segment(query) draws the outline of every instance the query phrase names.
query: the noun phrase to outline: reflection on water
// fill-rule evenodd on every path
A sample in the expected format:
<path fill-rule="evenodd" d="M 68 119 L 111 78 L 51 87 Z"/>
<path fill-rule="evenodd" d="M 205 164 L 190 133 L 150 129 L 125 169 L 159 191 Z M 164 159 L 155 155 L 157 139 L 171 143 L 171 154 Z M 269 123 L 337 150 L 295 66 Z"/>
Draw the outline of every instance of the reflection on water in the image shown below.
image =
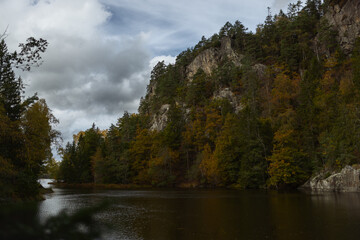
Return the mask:
<path fill-rule="evenodd" d="M 71 212 L 82 207 L 89 206 L 106 200 L 112 203 L 111 207 L 98 216 L 101 221 L 112 224 L 114 231 L 106 235 L 105 239 L 358 239 L 360 232 L 360 193 L 304 193 L 300 192 L 282 193 L 271 191 L 195 190 L 84 190 L 59 189 L 55 188 L 53 193 L 47 195 L 45 200 L 38 205 L 38 215 L 42 220 L 66 208 Z"/>
<path fill-rule="evenodd" d="M 51 188 L 52 186 L 52 185 L 48 183 L 50 183 L 54 180 L 50 179 L 39 179 L 38 182 L 43 186 L 41 187 L 47 188 Z"/>

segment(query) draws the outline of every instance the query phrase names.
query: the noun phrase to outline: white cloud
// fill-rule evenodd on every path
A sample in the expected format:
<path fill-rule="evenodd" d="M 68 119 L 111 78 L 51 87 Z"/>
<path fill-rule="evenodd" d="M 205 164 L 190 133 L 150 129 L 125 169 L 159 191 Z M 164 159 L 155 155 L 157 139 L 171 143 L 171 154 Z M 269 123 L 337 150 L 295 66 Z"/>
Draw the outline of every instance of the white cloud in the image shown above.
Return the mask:
<path fill-rule="evenodd" d="M 166 65 L 170 64 L 174 64 L 176 60 L 176 57 L 174 57 L 170 55 L 164 56 L 166 55 L 160 55 L 162 56 L 157 56 L 153 58 L 150 60 L 150 64 L 149 65 L 151 69 L 159 62 L 164 61 L 164 62 Z"/>
<path fill-rule="evenodd" d="M 246 26 L 254 31 L 256 25 L 264 20 L 267 13 L 267 6 L 281 7 L 285 1 L 263 0 L 226 0 L 222 1 L 214 0 L 203 1 L 197 0 L 170 1 L 166 0 L 141 0 L 133 1 L 99 0 L 0 0 L 0 33 L 8 27 L 8 36 L 6 40 L 10 50 L 15 50 L 19 42 L 23 42 L 30 36 L 47 39 L 50 45 L 43 57 L 44 63 L 40 68 L 34 69 L 29 73 L 21 73 L 28 86 L 26 90 L 28 95 L 38 92 L 39 96 L 46 99 L 55 116 L 61 121 L 58 128 L 62 133 L 65 141 L 71 140 L 72 135 L 78 131 L 88 129 L 94 121 L 100 128 L 106 128 L 117 120 L 125 110 L 136 113 L 140 97 L 144 95 L 152 67 L 159 61 L 164 60 L 166 64 L 174 63 L 178 53 L 195 44 L 203 35 L 209 37 L 228 21 L 240 20 Z"/>
<path fill-rule="evenodd" d="M 171 1 L 163 0 L 154 0 L 150 1 L 146 0 L 128 1 L 106 0 L 100 0 L 110 8 L 113 14 L 109 22 L 115 26 L 110 28 L 111 31 L 124 31 L 130 34 L 143 32 L 149 36 L 147 44 L 158 54 L 170 54 L 175 55 L 174 50 L 178 53 L 183 50 L 196 44 L 200 39 L 202 35 L 209 37 L 218 31 L 228 21 L 233 22 L 239 20 L 251 30 L 255 30 L 256 25 L 264 21 L 267 13 L 267 7 L 272 5 L 273 0 L 254 0 L 250 1 L 246 0 L 225 0 L 221 1 L 215 0 L 206 0 L 208 1 L 194 0 Z M 126 27 L 117 27 L 119 23 L 126 23 Z"/>
<path fill-rule="evenodd" d="M 29 73 L 20 73 L 28 84 L 27 91 L 28 96 L 38 91 L 39 96 L 46 99 L 55 116 L 60 119 L 59 129 L 66 141 L 70 140 L 74 131 L 89 128 L 94 121 L 101 128 L 106 128 L 126 111 L 136 112 L 140 97 L 144 95 L 148 79 L 150 55 L 144 44 L 144 38 L 141 34 L 132 36 L 118 34 L 114 36 L 109 35 L 102 29 L 112 15 L 98 0 L 40 0 L 35 4 L 31 1 L 23 0 L 19 1 L 3 0 L 0 4 L 0 30 L 8 28 L 8 36 L 6 40 L 11 50 L 15 50 L 19 42 L 24 42 L 30 36 L 47 39 L 49 46 L 43 57 L 44 63 L 40 68 L 35 68 Z"/>
<path fill-rule="evenodd" d="M 277 13 L 281 8 L 286 14 L 289 3 L 295 3 L 298 1 L 296 0 L 274 0 L 272 6 L 272 8 L 276 11 L 272 13 Z"/>

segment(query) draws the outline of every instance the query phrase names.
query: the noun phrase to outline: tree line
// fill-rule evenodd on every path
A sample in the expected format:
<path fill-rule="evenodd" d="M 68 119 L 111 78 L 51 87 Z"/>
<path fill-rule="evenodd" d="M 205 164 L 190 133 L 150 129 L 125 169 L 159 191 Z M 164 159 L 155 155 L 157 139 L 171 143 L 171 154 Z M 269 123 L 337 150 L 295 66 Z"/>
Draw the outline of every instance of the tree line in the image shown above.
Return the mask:
<path fill-rule="evenodd" d="M 80 137 L 64 148 L 58 177 L 70 183 L 93 182 L 97 183 L 146 184 L 157 186 L 232 186 L 244 188 L 281 187 L 296 187 L 305 182 L 311 175 L 323 170 L 336 171 L 347 165 L 359 164 L 360 115 L 359 107 L 360 73 L 360 41 L 356 42 L 351 54 L 345 54 L 337 41 L 337 30 L 331 27 L 323 16 L 331 1 L 309 0 L 304 4 L 300 2 L 289 5 L 287 13 L 281 11 L 275 15 L 269 14 L 263 24 L 258 25 L 256 32 L 250 32 L 239 22 L 225 24 L 218 33 L 207 39 L 203 37 L 197 45 L 179 54 L 175 64 L 158 63 L 153 69 L 147 94 L 141 101 L 138 114 L 126 113 L 104 133 L 94 126 L 82 133 Z M 203 50 L 220 48 L 222 38 L 230 38 L 233 51 L 242 56 L 241 66 L 228 59 L 221 60 L 210 76 L 200 69 L 190 82 L 186 76 L 186 68 Z M 164 104 L 168 104 L 167 123 L 161 131 L 150 130 L 151 122 Z M 241 109 L 236 109 L 229 99 L 214 97 L 222 89 L 229 89 L 239 100 Z"/>

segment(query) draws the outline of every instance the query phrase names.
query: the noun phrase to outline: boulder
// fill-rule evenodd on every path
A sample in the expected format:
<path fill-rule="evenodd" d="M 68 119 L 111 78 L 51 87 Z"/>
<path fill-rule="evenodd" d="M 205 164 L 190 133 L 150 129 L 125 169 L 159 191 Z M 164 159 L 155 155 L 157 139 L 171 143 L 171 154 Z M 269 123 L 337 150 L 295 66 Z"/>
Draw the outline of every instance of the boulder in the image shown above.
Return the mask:
<path fill-rule="evenodd" d="M 311 190 L 330 191 L 352 192 L 356 192 L 360 191 L 360 169 L 356 169 L 350 166 L 345 166 L 340 172 L 331 174 L 330 176 L 327 176 L 323 173 L 319 174 L 312 178 L 301 187 L 303 188 L 310 188 Z"/>

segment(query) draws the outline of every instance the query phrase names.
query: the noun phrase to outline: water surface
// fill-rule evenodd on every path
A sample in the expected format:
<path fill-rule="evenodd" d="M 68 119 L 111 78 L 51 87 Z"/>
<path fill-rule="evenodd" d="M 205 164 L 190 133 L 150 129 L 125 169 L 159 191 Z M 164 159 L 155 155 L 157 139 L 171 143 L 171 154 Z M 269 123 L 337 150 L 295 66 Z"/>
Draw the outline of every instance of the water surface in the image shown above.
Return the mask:
<path fill-rule="evenodd" d="M 105 200 L 109 201 L 112 205 L 98 216 L 100 221 L 113 224 L 113 232 L 107 234 L 104 238 L 111 239 L 249 239 L 360 239 L 360 193 L 319 193 L 289 192 L 283 193 L 271 191 L 199 190 L 85 190 L 63 189 L 54 188 L 54 193 L 46 194 L 46 200 L 40 203 L 38 207 L 38 217 L 43 220 L 63 209 L 67 209 L 71 212 L 83 207 L 90 206 Z"/>

